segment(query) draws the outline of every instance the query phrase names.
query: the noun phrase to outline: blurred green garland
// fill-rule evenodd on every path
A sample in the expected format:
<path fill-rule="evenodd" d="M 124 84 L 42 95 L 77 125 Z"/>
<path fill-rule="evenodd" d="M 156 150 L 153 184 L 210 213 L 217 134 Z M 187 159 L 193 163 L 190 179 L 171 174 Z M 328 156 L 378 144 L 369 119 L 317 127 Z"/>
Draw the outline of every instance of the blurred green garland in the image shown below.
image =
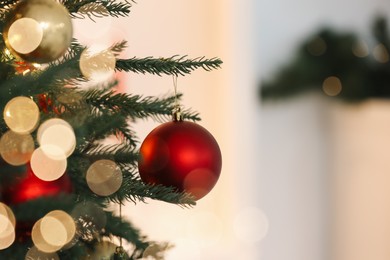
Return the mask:
<path fill-rule="evenodd" d="M 280 70 L 273 79 L 266 80 L 261 82 L 260 93 L 262 99 L 268 99 L 283 98 L 307 91 L 320 91 L 329 96 L 333 96 L 345 100 L 358 101 L 370 98 L 390 98 L 390 61 L 389 57 L 390 45 L 390 38 L 386 19 L 382 17 L 378 17 L 373 24 L 372 30 L 374 41 L 372 46 L 365 43 L 361 40 L 353 33 L 339 33 L 329 29 L 323 29 L 318 33 L 303 42 L 297 51 L 295 58 Z"/>

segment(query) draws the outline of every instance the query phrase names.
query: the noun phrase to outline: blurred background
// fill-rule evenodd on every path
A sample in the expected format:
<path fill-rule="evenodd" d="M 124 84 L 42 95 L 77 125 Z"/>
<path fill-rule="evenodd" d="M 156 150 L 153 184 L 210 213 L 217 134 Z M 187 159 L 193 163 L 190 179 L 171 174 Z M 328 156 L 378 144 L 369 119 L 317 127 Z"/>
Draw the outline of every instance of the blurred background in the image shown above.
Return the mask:
<path fill-rule="evenodd" d="M 384 0 L 318 0 L 273 0 L 224 0 L 206 1 L 154 0 L 135 3 L 129 18 L 119 19 L 99 19 L 94 23 L 86 19 L 75 23 L 76 37 L 88 46 L 97 43 L 108 46 L 125 38 L 129 46 L 123 57 L 142 56 L 166 57 L 186 54 L 190 57 L 220 57 L 224 62 L 221 70 L 209 72 L 197 71 L 187 77 L 178 79 L 178 90 L 184 94 L 183 105 L 200 111 L 202 119 L 201 124 L 213 134 L 221 147 L 223 158 L 223 169 L 217 186 L 192 209 L 186 209 L 160 202 L 150 201 L 146 204 L 126 205 L 125 213 L 151 240 L 170 242 L 176 246 L 166 253 L 166 259 L 318 260 L 386 260 L 390 258 L 390 144 L 390 98 L 389 40 L 386 22 L 390 15 L 390 4 Z M 172 78 L 146 75 L 118 74 L 121 91 L 145 95 L 165 95 L 173 92 Z M 159 122 L 147 122 L 137 124 L 137 130 L 141 141 Z"/>

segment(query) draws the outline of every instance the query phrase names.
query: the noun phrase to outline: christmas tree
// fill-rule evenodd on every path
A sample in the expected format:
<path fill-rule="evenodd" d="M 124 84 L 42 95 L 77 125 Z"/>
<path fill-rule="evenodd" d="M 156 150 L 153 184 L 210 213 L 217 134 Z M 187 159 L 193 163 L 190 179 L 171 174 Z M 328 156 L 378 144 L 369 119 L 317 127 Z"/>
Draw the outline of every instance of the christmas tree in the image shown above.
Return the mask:
<path fill-rule="evenodd" d="M 388 26 L 386 18 L 380 16 L 375 19 L 372 28 L 372 39 L 362 39 L 354 32 L 340 32 L 332 28 L 328 28 L 322 29 L 317 33 L 304 40 L 297 50 L 293 59 L 284 66 L 274 75 L 275 77 L 263 81 L 259 90 L 261 98 L 266 99 L 274 99 L 287 97 L 304 92 L 313 91 L 320 91 L 329 96 L 351 101 L 361 101 L 370 98 L 390 98 L 390 92 L 388 87 L 390 80 L 389 54 L 390 46 L 390 39 Z M 373 43 L 371 47 L 368 43 Z"/>
<path fill-rule="evenodd" d="M 71 19 L 98 19 L 105 16 L 119 17 L 129 15 L 133 2 L 122 2 L 114 0 L 65 0 L 58 2 L 51 0 L 6 0 L 0 2 L 1 26 L 2 36 L 0 40 L 0 106 L 4 121 L 0 119 L 0 199 L 0 259 L 137 259 L 150 256 L 161 260 L 161 252 L 171 247 L 167 244 L 151 241 L 121 215 L 121 207 L 126 201 L 143 202 L 147 199 L 154 199 L 176 204 L 182 207 L 191 207 L 211 190 L 218 179 L 221 168 L 221 154 L 217 143 L 209 132 L 194 122 L 200 120 L 199 114 L 178 104 L 182 95 L 175 93 L 171 96 L 157 97 L 143 96 L 116 92 L 115 87 L 118 83 L 113 74 L 117 71 L 159 75 L 184 76 L 197 69 L 211 70 L 219 68 L 222 62 L 216 58 L 208 59 L 203 57 L 190 59 L 185 56 L 158 58 L 149 57 L 121 59 L 119 55 L 126 47 L 125 39 L 107 49 L 98 50 L 84 46 L 74 39 Z M 131 125 L 142 119 L 149 119 L 165 122 L 150 133 L 141 145 Z"/>

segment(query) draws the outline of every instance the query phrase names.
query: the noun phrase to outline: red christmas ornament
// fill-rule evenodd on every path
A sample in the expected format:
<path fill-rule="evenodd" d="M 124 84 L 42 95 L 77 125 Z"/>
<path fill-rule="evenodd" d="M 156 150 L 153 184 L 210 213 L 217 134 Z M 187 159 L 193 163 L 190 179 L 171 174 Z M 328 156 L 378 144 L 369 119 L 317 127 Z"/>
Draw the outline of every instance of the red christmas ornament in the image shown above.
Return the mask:
<path fill-rule="evenodd" d="M 50 113 L 48 112 L 53 111 L 55 114 L 60 115 L 61 113 L 59 109 L 55 106 L 54 107 L 53 101 L 48 95 L 44 94 L 41 94 L 37 95 L 37 102 L 39 107 L 41 111 L 45 113 Z"/>
<path fill-rule="evenodd" d="M 62 193 L 68 193 L 72 192 L 72 186 L 71 181 L 67 174 L 65 174 L 60 178 L 54 181 L 48 182 L 42 180 L 35 176 L 35 175 L 31 169 L 30 164 L 27 164 L 25 173 L 21 175 L 14 176 L 11 182 L 6 185 L 3 185 L 1 194 L 3 199 L 5 203 L 10 205 L 17 204 L 40 198 L 41 197 L 45 197 L 58 195 Z M 6 166 L 2 165 L 2 167 L 8 167 Z M 12 174 L 11 172 L 6 174 Z"/>
<path fill-rule="evenodd" d="M 14 64 L 16 73 L 24 75 L 31 72 L 33 72 L 38 69 L 37 68 L 34 64 L 24 61 L 15 61 Z"/>
<path fill-rule="evenodd" d="M 70 178 L 65 174 L 60 178 L 51 182 L 44 181 L 35 176 L 29 164 L 17 167 L 9 165 L 3 161 L 0 161 L 1 175 L 3 181 L 0 185 L 1 191 L 1 198 L 3 202 L 9 205 L 14 205 L 40 198 L 54 196 L 64 193 L 69 193 L 73 190 Z M 28 221 L 18 221 L 16 227 L 16 240 L 21 243 L 24 243 L 30 240 L 32 228 L 36 220 L 32 219 Z"/>
<path fill-rule="evenodd" d="M 154 184 L 160 184 L 166 186 L 173 186 L 179 191 L 185 191 L 191 193 L 197 200 L 209 193 L 216 183 L 221 172 L 222 160 L 221 152 L 217 143 L 213 136 L 203 127 L 194 123 L 180 120 L 162 124 L 153 130 L 145 139 L 140 148 L 140 158 L 138 164 L 139 171 L 141 178 L 145 183 Z"/>

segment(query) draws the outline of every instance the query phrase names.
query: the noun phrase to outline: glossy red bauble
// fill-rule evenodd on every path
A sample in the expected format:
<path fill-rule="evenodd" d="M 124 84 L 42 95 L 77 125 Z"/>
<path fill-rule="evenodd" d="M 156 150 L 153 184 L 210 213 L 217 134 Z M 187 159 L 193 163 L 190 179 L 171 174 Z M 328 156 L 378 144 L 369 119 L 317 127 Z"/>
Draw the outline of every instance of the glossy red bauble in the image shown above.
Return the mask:
<path fill-rule="evenodd" d="M 65 174 L 60 178 L 54 181 L 48 182 L 42 180 L 35 176 L 29 164 L 25 165 L 26 171 L 22 174 L 15 174 L 12 179 L 7 185 L 3 185 L 1 193 L 3 201 L 7 204 L 11 205 L 26 202 L 43 197 L 54 196 L 58 195 L 62 193 L 68 193 L 72 192 L 72 184 L 67 174 Z M 3 165 L 0 167 L 9 167 L 7 166 Z M 13 174 L 8 172 L 7 174 Z"/>
<path fill-rule="evenodd" d="M 29 164 L 22 166 L 11 166 L 0 159 L 0 175 L 2 182 L 0 183 L 1 201 L 10 206 L 27 202 L 44 197 L 53 197 L 65 193 L 71 193 L 73 189 L 71 181 L 68 175 L 66 173 L 60 178 L 54 181 L 48 182 L 39 179 L 33 172 Z M 24 221 L 17 221 L 16 230 L 16 240 L 21 243 L 25 243 L 31 239 L 31 231 L 34 224 L 37 219 L 31 219 Z"/>
<path fill-rule="evenodd" d="M 145 139 L 140 148 L 140 158 L 138 164 L 139 171 L 141 179 L 146 183 L 153 184 L 158 184 L 175 187 L 179 191 L 185 191 L 191 193 L 197 199 L 204 197 L 215 185 L 220 175 L 222 164 L 222 158 L 220 149 L 215 139 L 206 129 L 199 125 L 191 122 L 183 121 L 173 121 L 161 125 L 154 129 Z"/>

